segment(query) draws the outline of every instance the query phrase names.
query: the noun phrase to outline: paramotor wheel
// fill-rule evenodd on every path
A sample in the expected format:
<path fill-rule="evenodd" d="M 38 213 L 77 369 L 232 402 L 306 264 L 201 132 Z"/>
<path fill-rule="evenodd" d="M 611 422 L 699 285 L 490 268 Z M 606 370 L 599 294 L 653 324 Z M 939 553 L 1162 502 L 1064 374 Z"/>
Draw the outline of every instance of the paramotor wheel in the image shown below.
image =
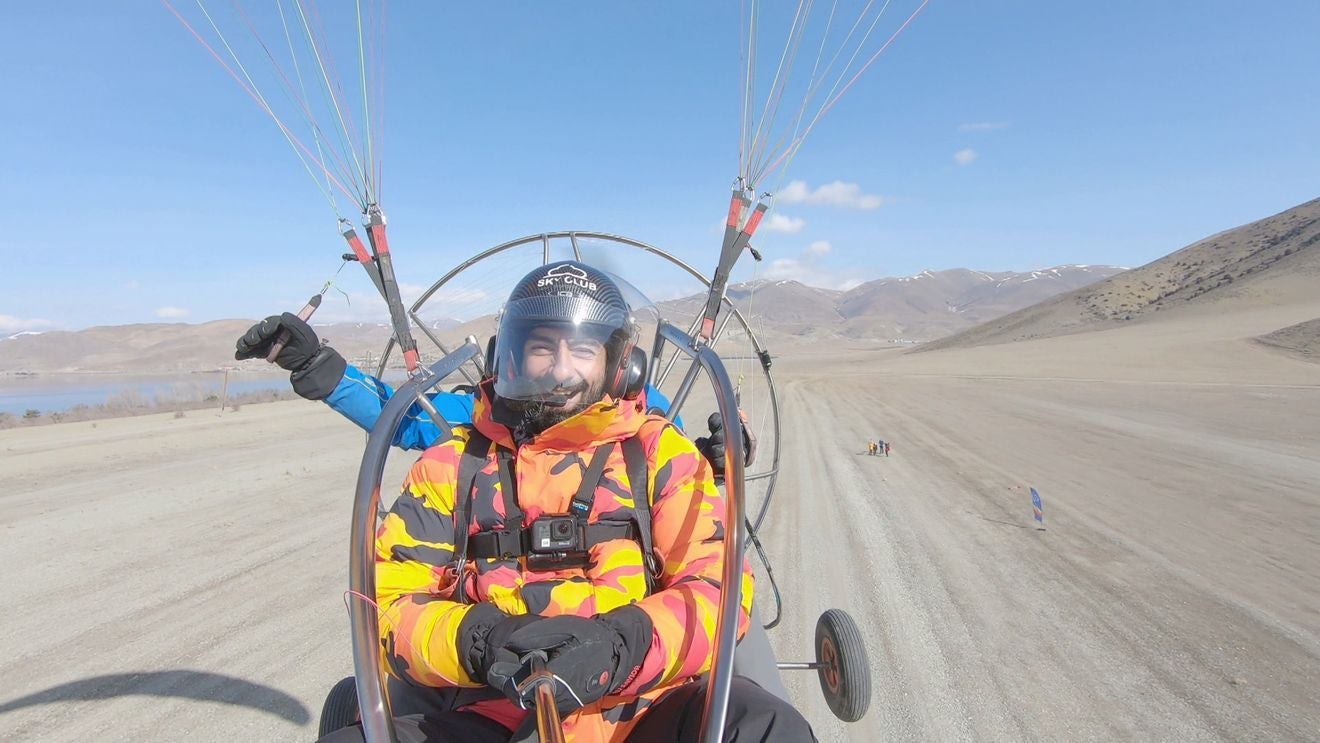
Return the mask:
<path fill-rule="evenodd" d="M 816 627 L 815 642 L 819 679 L 824 696 L 830 709 L 839 719 L 849 723 L 859 721 L 868 710 L 871 694 L 870 668 L 866 650 L 858 627 L 847 613 L 839 609 L 829 609 L 820 616 Z"/>
<path fill-rule="evenodd" d="M 355 678 L 351 676 L 342 679 L 331 688 L 323 705 L 319 721 L 318 737 L 323 737 L 331 733 L 359 722 L 359 704 L 357 695 Z"/>

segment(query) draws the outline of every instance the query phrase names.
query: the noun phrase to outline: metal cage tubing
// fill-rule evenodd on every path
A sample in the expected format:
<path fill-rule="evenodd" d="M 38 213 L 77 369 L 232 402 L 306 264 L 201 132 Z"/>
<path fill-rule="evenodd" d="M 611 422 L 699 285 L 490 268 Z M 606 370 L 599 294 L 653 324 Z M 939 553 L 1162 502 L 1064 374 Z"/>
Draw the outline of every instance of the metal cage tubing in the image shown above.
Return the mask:
<path fill-rule="evenodd" d="M 451 352 L 446 347 L 417 314 L 415 309 L 410 309 L 408 313 L 418 329 L 437 347 L 442 355 Z M 460 366 L 458 370 L 471 385 L 476 385 L 481 381 L 477 378 L 474 378 L 465 366 Z M 377 376 L 379 377 L 383 376 L 384 369 L 382 368 Z M 478 369 L 479 375 L 480 377 L 480 369 Z"/>
<path fill-rule="evenodd" d="M 742 589 L 742 568 L 744 561 L 746 541 L 744 487 L 745 472 L 741 448 L 725 446 L 725 477 L 726 511 L 724 519 L 723 558 L 719 612 L 717 616 L 715 644 L 706 696 L 703 704 L 702 743 L 718 743 L 722 739 L 733 675 L 733 656 L 735 651 Z M 730 430 L 730 422 L 735 421 L 741 426 L 733 385 L 718 355 L 708 346 L 695 344 L 691 336 L 665 321 L 660 326 L 659 332 L 705 371 L 713 385 L 718 409 L 725 421 L 726 431 Z M 736 430 L 734 440 L 739 440 L 741 432 Z"/>
<path fill-rule="evenodd" d="M 415 314 L 449 281 L 472 266 L 494 255 L 535 242 L 540 242 L 542 246 L 542 260 L 548 262 L 549 241 L 567 238 L 570 242 L 575 259 L 582 260 L 579 238 L 606 241 L 637 248 L 669 262 L 697 280 L 708 289 L 712 282 L 694 267 L 673 255 L 655 246 L 623 236 L 605 232 L 569 230 L 539 233 L 512 240 L 487 249 L 460 263 L 435 282 L 415 300 L 409 311 L 420 328 L 425 326 Z M 749 338 L 754 349 L 759 352 L 764 350 L 746 320 L 727 296 L 720 300 L 725 309 L 736 316 Z M 380 369 L 382 373 L 389 354 L 395 344 L 392 335 L 382 355 Z M 669 371 L 667 367 L 665 371 L 654 384 L 658 387 L 663 383 Z M 688 335 L 695 333 L 701 319 L 699 315 Z"/>
<path fill-rule="evenodd" d="M 394 727 L 379 661 L 379 620 L 374 606 L 360 597 L 375 597 L 374 527 L 379 503 L 381 478 L 395 429 L 416 399 L 481 351 L 476 344 L 466 343 L 434 364 L 426 384 L 414 379 L 401 386 L 387 403 L 369 437 L 359 472 L 350 545 L 350 589 L 356 594 L 349 607 L 357 692 L 364 733 L 368 743 L 395 743 Z M 709 682 L 703 708 L 703 743 L 717 743 L 722 738 L 733 674 L 732 660 L 735 649 L 742 588 L 741 569 L 745 554 L 744 468 L 740 452 L 728 447 L 725 464 L 726 503 L 722 589 Z M 659 329 L 664 338 L 691 357 L 707 374 L 713 384 L 718 409 L 726 421 L 739 420 L 732 383 L 718 355 L 709 347 L 696 345 L 690 336 L 666 322 Z"/>
<path fill-rule="evenodd" d="M 487 249 L 460 263 L 431 285 L 413 304 L 408 312 L 417 325 L 430 340 L 436 342 L 436 338 L 427 331 L 417 314 L 429 299 L 454 277 L 490 256 L 535 242 L 541 242 L 543 261 L 547 260 L 549 241 L 567 238 L 570 242 L 575 259 L 582 260 L 579 238 L 599 240 L 634 247 L 654 255 L 676 266 L 709 288 L 712 282 L 692 266 L 673 255 L 653 245 L 612 233 L 570 230 L 535 234 L 512 240 Z M 769 479 L 769 483 L 753 527 L 759 529 L 765 517 L 774 494 L 782 447 L 777 395 L 769 369 L 763 367 L 772 402 L 775 435 L 769 470 L 752 476 L 751 480 Z M 765 352 L 747 320 L 726 295 L 720 300 L 727 314 L 723 323 L 708 345 L 714 346 L 731 317 L 737 319 L 758 355 Z M 659 388 L 665 382 L 677 359 L 677 352 L 657 377 L 654 369 L 659 367 L 662 357 L 658 355 L 653 356 L 650 373 L 653 385 Z M 376 376 L 383 377 L 390 353 L 396 344 L 392 335 L 382 353 Z M 699 314 L 687 334 L 692 336 L 699 327 L 702 318 Z M 460 369 L 464 377 L 472 381 L 465 367 Z M 671 410 L 677 411 L 682 406 L 671 404 Z M 442 354 L 447 352 L 437 342 Z"/>
<path fill-rule="evenodd" d="M 676 419 L 691 392 L 698 375 L 702 370 L 701 365 L 693 363 L 687 370 L 671 401 L 667 416 L 671 421 Z"/>
<path fill-rule="evenodd" d="M 475 343 L 466 343 L 430 366 L 430 378 L 415 377 L 399 387 L 387 402 L 369 436 L 359 470 L 354 503 L 350 547 L 349 581 L 352 600 L 350 604 L 350 625 L 358 700 L 364 734 L 368 743 L 395 743 L 395 732 L 380 662 L 379 620 L 376 605 L 375 556 L 375 528 L 380 497 L 380 487 L 386 460 L 397 427 L 412 404 L 461 365 L 481 352 Z"/>
<path fill-rule="evenodd" d="M 779 403 L 773 377 L 768 367 L 763 367 L 763 372 L 767 381 L 767 387 L 770 397 L 773 426 L 776 435 L 774 448 L 772 452 L 772 460 L 770 469 L 766 472 L 758 474 L 751 479 L 757 480 L 765 478 L 771 478 L 753 525 L 754 530 L 759 531 L 767 514 L 777 480 L 779 469 L 781 442 L 781 427 Z"/>

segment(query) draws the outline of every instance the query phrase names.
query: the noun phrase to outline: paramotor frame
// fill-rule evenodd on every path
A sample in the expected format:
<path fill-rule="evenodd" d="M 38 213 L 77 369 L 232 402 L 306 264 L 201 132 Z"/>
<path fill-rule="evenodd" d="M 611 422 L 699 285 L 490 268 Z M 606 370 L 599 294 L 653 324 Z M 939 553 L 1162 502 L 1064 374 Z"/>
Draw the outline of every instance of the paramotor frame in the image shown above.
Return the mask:
<path fill-rule="evenodd" d="M 636 239 L 609 233 L 579 230 L 532 234 L 505 242 L 482 251 L 457 265 L 437 280 L 416 299 L 408 310 L 408 315 L 415 328 L 432 343 L 442 355 L 450 351 L 421 315 L 429 301 L 463 273 L 494 256 L 539 242 L 542 246 L 541 261 L 543 265 L 552 261 L 552 243 L 567 241 L 575 260 L 583 260 L 582 242 L 590 240 L 594 247 L 598 245 L 638 250 L 664 260 L 699 282 L 707 292 L 713 285 L 712 280 L 686 262 L 661 248 Z M 751 351 L 749 355 L 759 367 L 768 395 L 768 414 L 763 426 L 758 424 L 758 452 L 769 454 L 769 465 L 757 467 L 747 475 L 747 482 L 764 481 L 764 491 L 755 516 L 748 521 L 753 533 L 759 530 L 768 512 L 779 470 L 781 432 L 778 399 L 771 370 L 771 356 L 753 330 L 746 316 L 726 294 L 719 298 L 725 314 L 706 344 L 714 347 L 725 337 L 729 323 L 736 321 Z M 682 354 L 677 350 L 664 363 L 658 353 L 653 352 L 649 380 L 656 388 L 663 389 Z M 680 415 L 687 398 L 684 389 L 689 388 L 697 367 L 692 365 L 673 397 L 668 416 L 671 420 Z M 485 373 L 479 356 L 468 360 L 456 370 L 470 384 L 475 384 Z M 396 342 L 392 336 L 382 352 L 376 371 L 378 377 L 385 375 Z M 704 318 L 699 311 L 688 325 L 687 335 L 696 335 Z M 735 386 L 736 397 L 741 386 Z"/>
<path fill-rule="evenodd" d="M 367 441 L 359 471 L 354 502 L 350 549 L 349 594 L 359 600 L 350 602 L 351 635 L 361 721 L 367 741 L 395 741 L 394 727 L 379 656 L 379 619 L 375 603 L 375 534 L 384 466 L 396 429 L 410 407 L 426 392 L 480 353 L 478 345 L 470 340 L 430 366 L 429 373 L 413 375 L 386 403 Z M 703 706 L 702 740 L 711 743 L 721 740 L 733 678 L 733 656 L 737 639 L 738 614 L 741 606 L 741 574 L 748 532 L 740 528 L 724 529 L 722 585 L 708 689 Z M 739 421 L 733 383 L 717 353 L 707 344 L 697 341 L 670 323 L 661 322 L 657 334 L 661 341 L 674 345 L 676 352 L 687 354 L 712 383 L 717 409 L 726 421 Z M 725 447 L 726 523 L 741 524 L 746 522 L 744 495 L 745 477 L 743 457 L 738 447 Z"/>

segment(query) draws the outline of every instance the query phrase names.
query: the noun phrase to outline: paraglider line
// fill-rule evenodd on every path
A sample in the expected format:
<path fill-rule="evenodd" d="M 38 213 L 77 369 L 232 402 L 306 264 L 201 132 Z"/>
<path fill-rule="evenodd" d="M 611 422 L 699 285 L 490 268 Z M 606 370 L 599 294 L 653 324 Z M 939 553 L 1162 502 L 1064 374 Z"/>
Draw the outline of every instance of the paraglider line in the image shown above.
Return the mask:
<path fill-rule="evenodd" d="M 302 153 L 306 153 L 308 157 L 312 157 L 311 153 L 277 116 L 258 91 L 244 81 L 218 53 L 174 7 L 168 0 L 160 0 L 164 5 L 197 40 L 274 121 L 286 138 L 295 149 L 296 154 L 315 182 L 315 177 Z M 327 177 L 349 198 L 353 199 L 354 195 L 336 178 L 328 170 L 323 168 Z"/>
<path fill-rule="evenodd" d="M 384 612 L 376 601 L 362 593 L 355 590 L 349 589 L 344 592 L 343 597 L 345 608 L 351 611 L 349 600 L 350 597 L 359 599 L 372 607 L 376 610 L 378 617 L 384 619 L 390 626 L 391 631 L 397 631 L 397 629 L 388 615 Z"/>
<path fill-rule="evenodd" d="M 870 67 L 879 57 L 929 4 L 930 0 L 922 0 L 920 5 L 872 56 L 868 60 L 839 92 L 833 96 L 821 110 L 815 116 L 807 128 L 790 146 L 787 150 L 765 169 L 764 174 L 768 174 L 781 164 L 787 158 L 791 158 L 822 117 L 827 113 Z"/>
<path fill-rule="evenodd" d="M 357 205 L 363 211 L 372 198 L 368 184 L 368 176 L 357 162 L 356 151 L 352 145 L 353 135 L 349 132 L 351 121 L 345 123 L 340 106 L 334 95 L 336 89 L 342 94 L 338 84 L 332 61 L 327 50 L 327 61 L 322 65 L 317 31 L 308 20 L 299 0 L 290 0 L 295 6 L 303 25 L 304 35 L 313 58 L 320 66 L 325 84 L 320 87 L 323 97 L 324 105 L 334 111 L 340 126 L 335 130 L 340 152 L 348 152 L 354 163 L 354 168 L 344 164 L 345 170 L 353 174 L 351 178 L 356 186 L 360 189 Z M 319 28 L 320 19 L 313 6 L 313 19 Z M 335 81 L 332 87 L 331 80 Z"/>
<path fill-rule="evenodd" d="M 819 78 L 813 73 L 812 80 L 795 120 L 792 135 L 783 134 L 769 150 L 770 153 L 779 152 L 784 141 L 793 142 L 797 139 L 806 110 L 821 86 L 830 75 L 839 57 L 847 47 L 875 0 L 870 0 L 863 9 Z M 893 0 L 886 0 L 869 25 L 868 29 L 856 46 L 825 98 L 829 101 L 847 75 L 857 57 L 866 45 Z M 763 168 L 757 175 L 758 179 L 764 176 L 768 171 Z M 768 156 L 760 165 L 765 166 L 769 160 Z M 822 52 L 825 39 L 822 37 Z"/>
<path fill-rule="evenodd" d="M 305 83 L 294 47 L 283 8 L 283 0 L 277 0 L 276 5 L 281 21 L 282 27 L 300 90 L 300 101 L 308 117 L 312 130 L 315 145 L 324 169 L 324 148 L 322 142 L 323 133 L 312 118 L 308 102 Z M 344 222 L 343 215 L 339 212 L 337 204 L 333 204 L 336 216 L 340 222 Z M 347 166 L 340 159 L 340 166 L 346 170 Z M 330 183 L 327 178 L 327 190 Z"/>
<path fill-rule="evenodd" d="M 790 76 L 785 70 L 790 70 L 806 24 L 806 14 L 802 13 L 805 6 L 809 15 L 811 3 L 806 0 L 799 0 L 784 49 L 782 53 L 764 106 L 753 137 L 752 150 L 749 159 L 749 165 L 755 165 L 766 145 L 766 140 L 762 138 L 762 131 L 767 122 L 773 120 L 783 96 Z M 756 183 L 755 178 L 749 182 Z"/>
<path fill-rule="evenodd" d="M 816 91 L 841 51 L 842 47 L 837 51 L 824 72 L 817 76 L 820 69 L 820 64 L 829 34 L 838 5 L 837 0 L 831 5 L 831 11 L 822 34 L 817 56 L 809 80 L 807 93 L 794 119 L 793 130 L 788 141 L 797 136 L 800 129 L 801 123 L 810 100 L 814 97 Z M 771 148 L 771 152 L 777 151 L 785 137 L 782 135 Z M 851 32 L 845 37 L 844 45 L 851 36 Z M 779 190 L 777 185 L 775 192 Z M 866 12 L 865 7 L 862 12 Z"/>
<path fill-rule="evenodd" d="M 369 170 L 366 174 L 374 181 L 373 150 L 371 121 L 370 114 L 370 100 L 367 83 L 367 71 L 362 26 L 361 0 L 356 0 L 356 12 L 358 37 L 359 76 L 361 86 L 364 118 L 363 125 L 363 145 L 365 152 L 365 159 Z"/>
<path fill-rule="evenodd" d="M 303 0 L 293 0 L 297 8 L 319 69 L 327 92 L 332 102 L 332 106 L 345 139 L 350 142 L 355 138 L 344 118 L 342 108 L 335 94 L 330 74 L 327 68 L 328 52 L 323 55 L 310 25 L 303 7 Z M 355 148 L 349 145 L 345 146 L 353 160 L 356 171 L 365 174 Z M 364 210 L 373 200 L 373 194 L 369 183 L 365 183 L 362 205 Z M 315 12 L 315 5 L 308 0 L 308 4 Z M 334 65 L 331 59 L 328 64 Z"/>
<path fill-rule="evenodd" d="M 232 0 L 234 6 L 256 42 L 265 53 L 273 68 L 280 78 L 287 96 L 300 108 L 312 132 L 318 155 L 318 162 L 323 171 L 328 169 L 320 140 L 321 131 L 306 101 L 306 94 L 295 54 L 285 25 L 285 34 L 289 44 L 291 58 L 296 71 L 302 93 L 300 97 L 294 90 L 292 84 L 239 1 Z M 352 172 L 341 158 L 336 158 L 336 165 L 341 175 L 352 176 Z M 331 197 L 332 207 L 339 217 L 338 206 Z M 277 2 L 282 22 L 284 18 L 281 4 Z"/>

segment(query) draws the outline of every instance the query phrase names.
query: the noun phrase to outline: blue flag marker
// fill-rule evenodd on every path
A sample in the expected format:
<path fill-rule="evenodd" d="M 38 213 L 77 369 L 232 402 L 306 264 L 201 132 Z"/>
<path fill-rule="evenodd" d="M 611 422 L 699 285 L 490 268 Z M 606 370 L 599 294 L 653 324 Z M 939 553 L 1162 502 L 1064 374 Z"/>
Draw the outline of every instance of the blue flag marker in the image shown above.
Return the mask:
<path fill-rule="evenodd" d="M 1038 525 L 1038 529 L 1042 530 L 1045 528 L 1043 524 L 1043 509 L 1041 499 L 1039 494 L 1035 488 L 1031 486 L 1030 491 L 1032 499 L 1033 509 L 1033 516 Z"/>

